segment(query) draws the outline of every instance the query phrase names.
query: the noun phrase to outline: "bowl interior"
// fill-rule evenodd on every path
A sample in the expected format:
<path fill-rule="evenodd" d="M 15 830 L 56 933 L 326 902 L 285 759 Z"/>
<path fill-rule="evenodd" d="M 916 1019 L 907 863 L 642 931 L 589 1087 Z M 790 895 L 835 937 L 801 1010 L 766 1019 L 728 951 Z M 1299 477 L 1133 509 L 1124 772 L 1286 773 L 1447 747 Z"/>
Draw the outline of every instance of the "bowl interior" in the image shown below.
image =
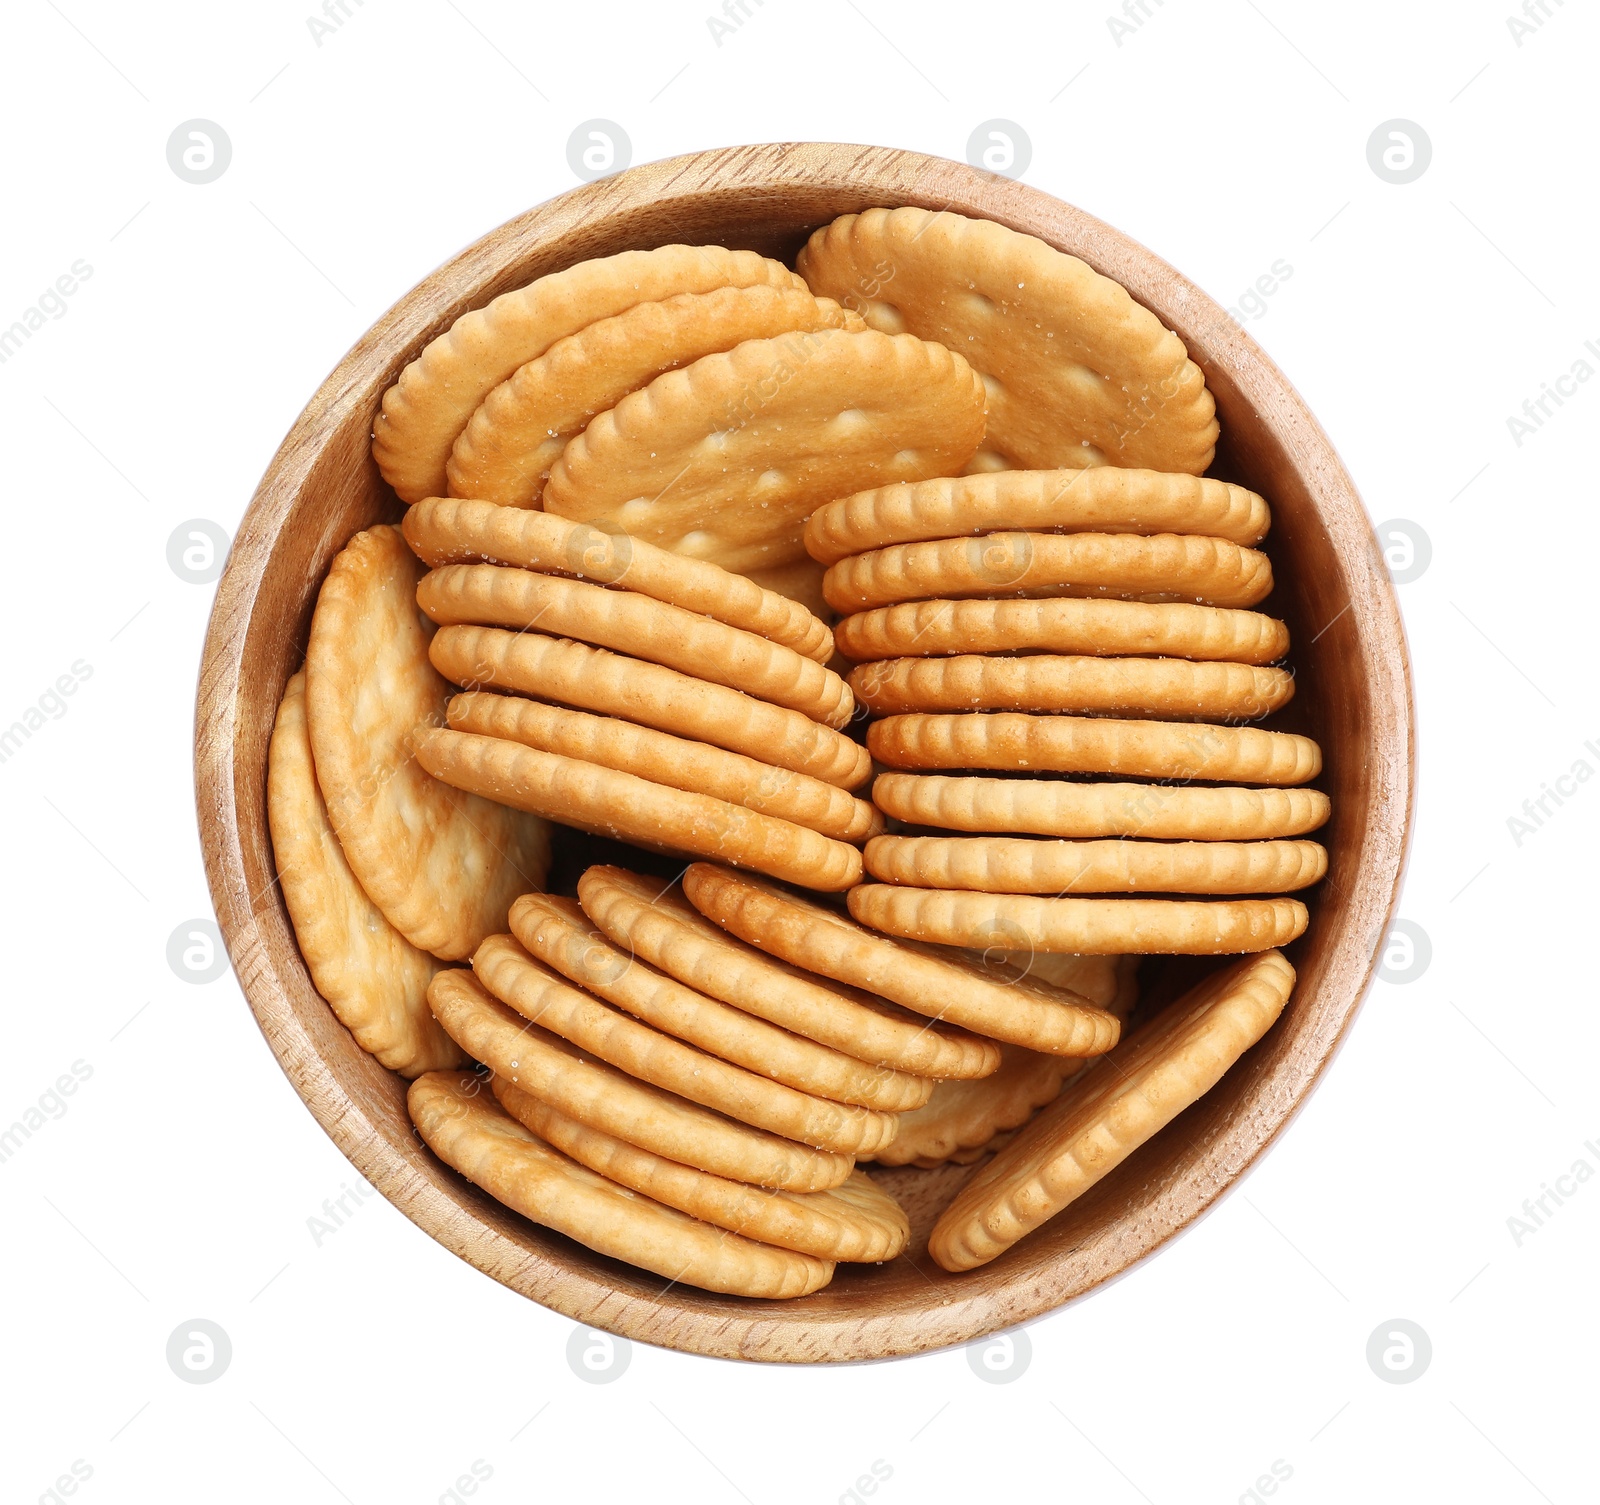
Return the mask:
<path fill-rule="evenodd" d="M 498 1280 L 581 1321 L 652 1342 L 718 1355 L 796 1361 L 877 1358 L 962 1341 L 1043 1313 L 1123 1271 L 1204 1211 L 1278 1132 L 1322 1071 L 1361 998 L 1397 889 L 1410 819 L 1412 741 L 1405 646 L 1391 587 L 1370 543 L 1370 526 L 1337 457 L 1287 381 L 1216 304 L 1136 243 L 1042 192 L 941 159 L 871 148 L 789 144 L 714 152 L 644 167 L 574 191 L 501 227 L 419 285 L 370 330 L 314 397 L 271 465 L 239 531 L 219 592 L 204 657 L 197 714 L 197 792 L 208 874 L 240 983 L 281 1063 L 319 1120 L 366 1176 L 425 1229 Z M 604 1258 L 511 1214 L 438 1163 L 417 1141 L 404 1109 L 404 1084 L 356 1047 L 310 984 L 277 889 L 265 812 L 265 753 L 282 687 L 302 660 L 316 592 L 333 556 L 355 531 L 402 511 L 370 459 L 370 429 L 383 392 L 428 339 L 501 292 L 588 257 L 682 241 L 749 248 L 790 261 L 810 231 L 839 214 L 879 204 L 910 204 L 991 218 L 1040 237 L 1116 278 L 1184 338 L 1216 397 L 1223 438 L 1211 473 L 1261 491 L 1274 508 L 1268 543 L 1279 585 L 1264 607 L 1288 621 L 1300 693 L 1273 724 L 1314 735 L 1326 753 L 1321 786 L 1333 797 L 1328 878 L 1314 893 L 1310 930 L 1288 951 L 1300 977 L 1283 1019 L 1217 1088 L 1067 1210 L 988 1267 L 953 1277 L 926 1258 L 926 1232 L 969 1169 L 876 1172 L 913 1213 L 911 1252 L 886 1266 L 840 1266 L 831 1286 L 798 1302 L 762 1303 L 702 1293 Z M 1145 996 L 1158 1005 L 1207 964 L 1146 965 Z M 574 878 L 594 846 L 567 845 L 557 871 Z"/>

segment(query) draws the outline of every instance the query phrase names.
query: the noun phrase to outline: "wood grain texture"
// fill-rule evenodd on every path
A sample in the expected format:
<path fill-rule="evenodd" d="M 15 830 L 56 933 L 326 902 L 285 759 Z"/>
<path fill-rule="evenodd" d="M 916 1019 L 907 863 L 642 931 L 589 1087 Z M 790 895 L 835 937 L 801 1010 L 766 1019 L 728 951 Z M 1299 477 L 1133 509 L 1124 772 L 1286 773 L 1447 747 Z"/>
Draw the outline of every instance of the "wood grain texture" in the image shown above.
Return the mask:
<path fill-rule="evenodd" d="M 1329 1062 L 1366 990 L 1397 894 L 1409 834 L 1414 773 L 1409 664 L 1396 600 L 1358 496 L 1330 444 L 1288 381 L 1219 306 L 1148 251 L 1091 217 L 1031 187 L 918 153 L 847 145 L 777 144 L 712 151 L 648 165 L 574 190 L 503 225 L 430 276 L 375 324 L 316 393 L 274 457 L 240 526 L 215 602 L 202 662 L 196 713 L 197 806 L 211 893 L 241 986 L 273 1051 L 313 1114 L 366 1177 L 427 1232 L 498 1281 L 573 1318 L 642 1341 L 723 1357 L 792 1362 L 866 1360 L 954 1344 L 1037 1317 L 1126 1270 L 1204 1213 L 1286 1125 Z M 1312 897 L 1311 928 L 1289 951 L 1300 978 L 1277 1026 L 1211 1093 L 1061 1215 L 985 1268 L 948 1276 L 926 1257 L 926 1231 L 969 1170 L 875 1172 L 909 1206 L 915 1230 L 910 1253 L 885 1266 L 842 1267 L 831 1287 L 794 1303 L 764 1303 L 702 1293 L 600 1257 L 499 1207 L 421 1149 L 404 1110 L 404 1084 L 359 1049 L 311 986 L 276 886 L 265 809 L 266 749 L 282 688 L 302 657 L 316 590 L 333 556 L 354 531 L 400 510 L 369 457 L 371 425 L 383 393 L 409 359 L 463 312 L 535 277 L 589 257 L 680 241 L 746 247 L 790 260 L 809 232 L 839 214 L 876 205 L 913 205 L 987 217 L 1044 239 L 1117 280 L 1183 338 L 1214 392 L 1223 434 L 1212 473 L 1268 496 L 1275 522 L 1266 546 L 1280 584 L 1265 608 L 1289 622 L 1300 694 L 1268 724 L 1316 736 L 1327 754 L 1321 785 L 1333 796 L 1329 876 Z"/>

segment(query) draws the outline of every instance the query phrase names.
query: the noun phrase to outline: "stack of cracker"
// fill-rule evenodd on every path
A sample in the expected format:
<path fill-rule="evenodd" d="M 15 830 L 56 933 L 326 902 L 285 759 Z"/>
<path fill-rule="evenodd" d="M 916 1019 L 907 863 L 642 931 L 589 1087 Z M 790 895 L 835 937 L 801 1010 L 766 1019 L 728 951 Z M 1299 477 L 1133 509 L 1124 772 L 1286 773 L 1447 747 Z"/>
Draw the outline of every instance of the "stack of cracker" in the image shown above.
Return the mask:
<path fill-rule="evenodd" d="M 867 870 L 880 881 L 853 890 L 848 903 L 859 920 L 892 934 L 971 947 L 1070 953 L 1243 953 L 1284 945 L 1305 930 L 1306 906 L 1283 894 L 1319 881 L 1327 868 L 1324 848 L 1301 837 L 1328 819 L 1328 797 L 1302 786 L 1321 770 L 1320 750 L 1310 738 L 1243 725 L 1283 707 L 1294 692 L 1284 623 L 1250 610 L 1272 590 L 1271 564 L 1257 548 L 1270 523 L 1263 499 L 1231 483 L 1152 471 L 1099 467 L 1079 470 L 1009 471 L 867 491 L 820 508 L 807 525 L 807 548 L 827 567 L 825 594 L 846 617 L 835 628 L 841 652 L 858 663 L 849 682 L 874 715 L 867 746 L 886 771 L 872 788 L 878 809 L 909 826 L 984 835 L 882 835 L 868 845 Z"/>
<path fill-rule="evenodd" d="M 868 328 L 862 316 L 812 292 L 796 272 L 755 252 L 712 246 L 673 245 L 591 260 L 539 279 L 465 315 L 426 348 L 385 395 L 372 446 L 379 469 L 405 503 L 449 495 L 544 511 L 737 571 L 821 610 L 820 569 L 808 559 L 799 537 L 805 518 L 817 505 L 861 486 L 954 474 L 973 459 L 985 431 L 985 386 L 963 357 L 937 340 Z"/>
<path fill-rule="evenodd" d="M 895 1137 L 870 1156 L 882 1165 L 929 1168 L 948 1162 L 969 1163 L 998 1148 L 1092 1058 L 1114 1046 L 1135 998 L 1132 958 L 1067 957 L 1010 961 L 895 940 L 866 929 L 833 910 L 745 875 L 698 862 L 683 874 L 682 890 L 700 912 L 737 938 L 833 987 L 854 988 L 880 1002 L 955 1024 L 1000 1044 L 987 1072 L 940 1080 L 925 1103 L 901 1112 Z"/>
<path fill-rule="evenodd" d="M 469 957 L 486 936 L 503 927 L 510 903 L 519 893 L 542 884 L 549 863 L 549 829 L 545 821 L 439 783 L 417 765 L 416 736 L 442 720 L 451 689 L 427 661 L 428 626 L 418 616 L 414 597 L 421 570 L 395 526 L 379 526 L 357 534 L 335 559 L 317 598 L 304 669 L 291 677 L 277 716 L 268 758 L 268 816 L 281 890 L 313 983 L 362 1048 L 405 1077 L 462 1063 L 464 1057 L 432 1017 L 425 994 L 441 962 Z"/>
<path fill-rule="evenodd" d="M 800 1296 L 828 1283 L 836 1261 L 882 1261 L 899 1255 L 910 1233 L 905 1215 L 891 1197 L 854 1167 L 894 1140 L 901 1113 L 927 1105 L 937 1078 L 974 1079 L 996 1071 L 1001 1055 L 992 1043 L 778 962 L 707 923 L 676 888 L 622 869 L 595 865 L 578 882 L 578 900 L 528 893 L 510 907 L 510 933 L 486 938 L 467 969 L 439 972 L 428 990 L 433 1011 L 452 1041 L 494 1073 L 487 1086 L 471 1074 L 435 1073 L 419 1078 L 408 1099 L 421 1134 L 442 1158 L 505 1204 L 604 1253 L 709 1290 L 776 1298 Z M 731 870 L 696 864 L 696 881 L 736 880 Z M 1090 1024 L 1083 1041 L 1115 1038 Z"/>
<path fill-rule="evenodd" d="M 832 634 L 806 608 L 708 562 L 683 559 L 646 543 L 538 512 L 471 500 L 429 499 L 411 508 L 403 523 L 405 537 L 431 570 L 418 585 L 417 602 L 438 628 L 427 649 L 435 669 L 467 691 L 451 700 L 444 725 L 418 741 L 421 766 L 447 784 L 584 830 L 674 854 L 713 857 L 820 890 L 841 890 L 858 883 L 863 869 L 858 845 L 882 827 L 873 806 L 850 795 L 871 773 L 867 751 L 842 732 L 856 709 L 851 690 L 825 662 L 833 653 Z"/>

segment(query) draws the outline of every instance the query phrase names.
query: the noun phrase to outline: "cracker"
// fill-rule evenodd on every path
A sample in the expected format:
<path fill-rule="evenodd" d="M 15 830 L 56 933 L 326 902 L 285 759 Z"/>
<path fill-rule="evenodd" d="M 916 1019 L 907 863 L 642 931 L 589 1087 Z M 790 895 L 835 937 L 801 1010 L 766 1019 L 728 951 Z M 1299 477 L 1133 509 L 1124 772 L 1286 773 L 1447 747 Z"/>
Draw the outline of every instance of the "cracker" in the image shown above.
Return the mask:
<path fill-rule="evenodd" d="M 989 1262 L 1070 1203 L 1213 1087 L 1232 1064 L 1264 1035 L 1281 1012 L 1294 984 L 1294 971 L 1280 953 L 1273 950 L 1221 969 L 1130 1036 L 1117 1050 L 1082 1073 L 1002 1151 L 968 1180 L 936 1223 L 929 1248 L 939 1266 L 954 1273 Z"/>
<path fill-rule="evenodd" d="M 932 1079 L 873 1065 L 780 1028 L 705 995 L 660 972 L 602 937 L 574 899 L 529 893 L 513 904 L 510 919 L 513 933 L 530 954 L 576 984 L 671 1035 L 687 1041 L 720 1058 L 807 1094 L 888 1112 L 901 1112 L 924 1105 L 933 1089 Z"/>
<path fill-rule="evenodd" d="M 976 893 L 906 887 L 879 883 L 857 886 L 847 895 L 851 914 L 863 924 L 890 935 L 920 942 L 967 947 L 1014 944 L 1020 938 L 1033 950 L 1096 954 L 1120 953 L 1214 955 L 1257 952 L 1288 944 L 1304 932 L 1309 919 L 1305 904 L 1293 899 L 1186 900 L 1106 898 L 1043 898 L 1030 895 Z"/>
<path fill-rule="evenodd" d="M 1005 530 L 1153 534 L 1202 534 L 1248 546 L 1258 543 L 1268 532 L 1271 514 L 1263 497 L 1231 483 L 1184 474 L 1103 466 L 1077 470 L 1009 470 L 881 487 L 836 500 L 816 510 L 807 522 L 805 540 L 810 556 L 828 566 L 847 556 L 893 544 L 976 535 Z"/>
<path fill-rule="evenodd" d="M 1078 996 L 1007 968 L 982 966 L 955 954 L 889 940 L 807 900 L 711 864 L 695 862 L 683 875 L 684 894 L 704 915 L 742 939 L 790 963 L 885 997 L 910 1009 L 1015 1044 L 1059 1056 L 1098 1055 L 1114 1046 L 1121 1027 L 1113 1016 Z M 1006 944 L 989 937 L 975 944 Z"/>
<path fill-rule="evenodd" d="M 947 1164 L 970 1165 L 999 1150 L 1016 1137 L 1018 1130 L 1009 1130 L 998 1134 L 982 1146 L 954 1150 L 944 1158 L 919 1157 L 909 1163 L 919 1169 L 934 1169 Z"/>
<path fill-rule="evenodd" d="M 1218 434 L 1214 401 L 1182 341 L 1116 282 L 1041 240 L 998 224 L 945 211 L 905 207 L 845 215 L 813 233 L 796 264 L 811 288 L 859 311 L 873 329 L 906 330 L 960 349 L 983 375 L 989 401 L 989 427 L 977 468 L 990 470 L 1112 464 L 1200 474 L 1210 466 Z"/>
<path fill-rule="evenodd" d="M 414 945 L 449 960 L 467 956 L 485 935 L 503 928 L 511 899 L 542 884 L 549 861 L 549 831 L 545 822 L 435 781 L 414 758 L 418 736 L 443 722 L 450 688 L 428 661 L 430 625 L 417 611 L 414 596 L 420 570 L 396 527 L 382 526 L 357 534 L 335 559 L 318 597 L 306 660 L 306 711 L 319 785 L 344 854 L 363 889 L 393 926 Z"/>
<path fill-rule="evenodd" d="M 619 586 L 762 636 L 826 665 L 835 651 L 830 630 L 815 614 L 791 600 L 707 561 L 685 559 L 639 539 L 605 533 L 584 523 L 474 500 L 429 498 L 409 510 L 400 526 L 417 556 L 432 567 L 460 563 L 496 563 Z"/>
<path fill-rule="evenodd" d="M 1310 737 L 1255 728 L 998 712 L 994 714 L 912 714 L 886 718 L 869 726 L 867 744 L 873 758 L 896 769 L 999 769 L 1065 773 L 1097 773 L 1176 780 L 1237 781 L 1284 786 L 1303 784 L 1321 773 L 1321 750 Z"/>
<path fill-rule="evenodd" d="M 557 342 L 489 392 L 454 445 L 447 468 L 450 494 L 521 507 L 538 507 L 549 471 L 569 440 L 599 414 L 661 374 L 752 339 L 766 339 L 789 331 L 865 327 L 859 316 L 796 288 L 759 285 L 680 294 L 658 301 L 638 304 L 626 312 L 595 322 Z"/>
<path fill-rule="evenodd" d="M 1180 841 L 1255 841 L 1300 836 L 1324 825 L 1332 809 L 1327 795 L 1318 790 L 1180 787 L 1152 784 L 1083 782 L 1046 777 L 1013 779 L 884 773 L 875 782 L 872 796 L 883 813 L 906 824 L 981 833 L 1012 832 L 1075 839 L 1126 837 Z"/>
<path fill-rule="evenodd" d="M 1273 590 L 1272 565 L 1265 554 L 1221 539 L 1171 534 L 1146 536 L 1106 533 L 1055 534 L 1008 531 L 973 537 L 891 545 L 845 558 L 827 569 L 822 583 L 826 602 L 839 613 L 852 613 L 902 602 L 945 597 L 1108 597 L 1148 602 L 1182 602 L 1231 608 L 1252 607 Z"/>
<path fill-rule="evenodd" d="M 536 750 L 518 743 L 439 728 L 418 742 L 419 765 L 447 785 L 590 832 L 681 856 L 710 855 L 823 890 L 838 891 L 861 881 L 860 850 L 801 826 L 706 795 L 684 791 L 600 766 Z"/>
<path fill-rule="evenodd" d="M 496 1077 L 491 1083 L 495 1096 L 510 1114 L 533 1133 L 596 1174 L 697 1219 L 756 1241 L 831 1261 L 880 1262 L 896 1257 L 909 1239 L 909 1221 L 897 1202 L 859 1170 L 833 1190 L 805 1193 L 772 1191 L 719 1177 L 662 1158 L 572 1118 Z"/>
<path fill-rule="evenodd" d="M 464 1064 L 461 1052 L 437 1024 L 426 1004 L 426 987 L 441 963 L 409 943 L 383 916 L 359 884 L 346 861 L 317 786 L 304 707 L 304 671 L 290 678 L 277 716 L 268 754 L 267 803 L 276 869 L 295 935 L 315 987 L 359 1044 L 385 1066 L 407 1077 Z"/>
<path fill-rule="evenodd" d="M 454 730 L 520 742 L 535 749 L 629 773 L 677 789 L 699 793 L 807 827 L 835 840 L 859 842 L 883 830 L 883 818 L 873 805 L 831 784 L 697 741 L 691 741 L 611 717 L 596 716 L 517 697 L 476 691 L 454 696 L 447 709 L 448 725 Z"/>
<path fill-rule="evenodd" d="M 490 993 L 528 1019 L 634 1077 L 742 1122 L 812 1147 L 849 1155 L 869 1153 L 893 1140 L 898 1115 L 825 1100 L 723 1060 L 643 1022 L 576 987 L 532 956 L 510 935 L 489 937 L 473 955 L 473 973 Z"/>
<path fill-rule="evenodd" d="M 805 290 L 805 282 L 779 263 L 749 251 L 732 251 L 716 246 L 672 245 L 587 260 L 497 297 L 485 307 L 461 315 L 447 331 L 430 342 L 386 393 L 374 426 L 373 455 L 383 476 L 406 503 L 446 494 L 446 466 L 453 444 L 486 396 L 527 362 L 537 359 L 556 342 L 595 322 L 618 314 L 640 303 L 728 286 L 762 285 Z"/>
<path fill-rule="evenodd" d="M 578 880 L 578 896 L 587 915 L 619 947 L 704 994 L 869 1063 L 934 1078 L 979 1078 L 999 1068 L 1000 1049 L 992 1042 L 914 1015 L 871 995 L 793 968 L 726 934 L 689 905 L 677 884 L 666 885 L 620 868 L 595 865 Z"/>
<path fill-rule="evenodd" d="M 447 1164 L 509 1208 L 596 1251 L 650 1271 L 668 1281 L 739 1296 L 793 1299 L 823 1287 L 831 1278 L 834 1264 L 728 1233 L 604 1178 L 553 1147 L 502 1109 L 484 1083 L 472 1074 L 435 1072 L 418 1079 L 408 1094 L 407 1107 L 424 1141 Z"/>
<path fill-rule="evenodd" d="M 509 689 L 704 742 L 848 789 L 857 788 L 871 773 L 871 759 L 865 747 L 800 713 L 676 671 L 604 650 L 531 632 L 516 633 L 496 628 L 453 626 L 439 629 L 428 649 L 433 663 L 446 677 L 468 688 L 493 687 Z"/>
<path fill-rule="evenodd" d="M 533 1024 L 495 998 L 467 969 L 446 969 L 435 976 L 427 995 L 435 1016 L 468 1055 L 489 1067 L 495 1074 L 580 1120 L 661 1156 L 736 1180 L 783 1190 L 814 1191 L 836 1187 L 849 1176 L 854 1158 L 813 1149 L 733 1120 L 650 1085 L 589 1056 L 560 1037 Z"/>
<path fill-rule="evenodd" d="M 790 709 L 837 729 L 850 724 L 855 708 L 852 693 L 838 674 L 788 647 L 642 594 L 503 566 L 457 564 L 429 571 L 417 589 L 418 604 L 435 623 L 530 629 L 619 651 Z"/>
<path fill-rule="evenodd" d="M 1112 956 L 1084 956 L 1056 953 L 1037 953 L 1024 949 L 993 948 L 969 953 L 976 961 L 1009 965 L 1056 987 L 1069 990 L 1108 1010 L 1125 1022 L 1128 1016 L 1122 981 L 1121 962 L 1125 959 Z"/>
<path fill-rule="evenodd" d="M 543 496 L 545 511 L 644 538 L 679 553 L 741 571 L 767 569 L 807 558 L 801 538 L 805 518 L 817 505 L 864 486 L 957 472 L 976 450 L 984 428 L 984 386 L 959 353 L 906 335 L 824 330 L 749 342 L 661 376 L 593 420 L 556 461 Z"/>
<path fill-rule="evenodd" d="M 899 1130 L 893 1142 L 871 1158 L 883 1165 L 917 1165 L 923 1168 L 983 1153 L 996 1135 L 1024 1124 L 1038 1107 L 1054 1099 L 1066 1078 L 1084 1067 L 1079 1061 L 1005 1045 L 1000 1070 L 982 1080 L 939 1083 L 926 1106 L 901 1115 Z"/>
<path fill-rule="evenodd" d="M 1257 719 L 1283 707 L 1294 694 L 1294 676 L 1283 669 L 1219 662 L 1199 663 L 1177 658 L 1098 657 L 1039 654 L 1016 657 L 964 654 L 938 658 L 905 657 L 879 660 L 858 666 L 849 676 L 850 690 L 873 712 L 882 715 L 918 711 L 996 710 L 1085 713 L 1170 719 Z"/>
<path fill-rule="evenodd" d="M 1139 655 L 1265 665 L 1286 655 L 1290 638 L 1285 624 L 1261 613 L 1180 603 L 1150 603 L 1100 599 L 1060 598 L 1041 600 L 935 600 L 905 603 L 853 614 L 836 623 L 834 633 L 839 652 L 858 662 L 900 657 L 970 653 L 1039 652 L 1083 655 Z"/>
<path fill-rule="evenodd" d="M 1218 840 L 1177 842 L 1127 840 L 1055 841 L 993 836 L 963 838 L 877 836 L 863 853 L 868 872 L 883 882 L 905 886 L 999 894 L 1193 893 L 1200 894 L 1271 894 L 1292 891 L 1318 882 L 1327 872 L 1327 852 L 1319 843 L 1308 841 L 1227 842 Z"/>

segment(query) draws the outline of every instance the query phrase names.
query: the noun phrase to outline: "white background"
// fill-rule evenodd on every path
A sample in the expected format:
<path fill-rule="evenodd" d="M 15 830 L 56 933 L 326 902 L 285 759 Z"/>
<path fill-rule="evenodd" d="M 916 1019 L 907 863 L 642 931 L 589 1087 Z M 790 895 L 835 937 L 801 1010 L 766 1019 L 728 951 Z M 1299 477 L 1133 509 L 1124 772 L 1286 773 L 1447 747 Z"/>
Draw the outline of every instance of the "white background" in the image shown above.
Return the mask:
<path fill-rule="evenodd" d="M 1581 1156 L 1600 1168 L 1592 946 L 1599 786 L 1586 784 L 1518 846 L 1506 821 L 1600 739 L 1594 660 L 1594 382 L 1518 447 L 1505 421 L 1600 339 L 1594 284 L 1594 11 L 1570 2 L 1516 43 L 1504 0 L 1396 5 L 1169 0 L 1117 43 L 1103 1 L 938 8 L 905 0 L 768 0 L 716 45 L 705 0 L 528 8 L 503 0 L 370 0 L 316 45 L 303 0 L 242 5 L 15 0 L 5 8 L 0 328 L 81 258 L 93 274 L 0 369 L 7 625 L 0 726 L 18 717 L 79 659 L 93 674 L 0 769 L 8 969 L 0 1126 L 21 1115 L 77 1060 L 93 1073 L 0 1170 L 3 1498 L 33 1502 L 78 1460 L 84 1501 L 438 1501 L 480 1459 L 481 1501 L 655 1497 L 711 1502 L 838 1501 L 880 1460 L 879 1500 L 1238 1501 L 1280 1459 L 1281 1500 L 1593 1500 L 1596 1184 L 1586 1182 L 1518 1245 L 1506 1221 Z M 173 928 L 210 912 L 191 804 L 192 695 L 212 588 L 180 580 L 165 558 L 176 525 L 202 517 L 230 532 L 293 416 L 358 335 L 428 270 L 499 222 L 574 185 L 565 143 L 592 116 L 623 124 L 636 162 L 720 144 L 804 138 L 883 143 L 962 158 L 974 125 L 1006 116 L 1032 138 L 1027 180 L 1127 230 L 1229 305 L 1278 259 L 1293 271 L 1247 326 L 1296 382 L 1352 469 L 1374 519 L 1410 518 L 1431 537 L 1431 566 L 1401 590 L 1418 688 L 1421 793 L 1402 913 L 1432 939 L 1432 965 L 1407 985 L 1377 983 L 1332 1071 L 1276 1149 L 1208 1219 L 1114 1286 L 1030 1326 L 1032 1365 L 1008 1385 L 982 1383 L 962 1351 L 826 1371 L 737 1365 L 640 1347 L 612 1385 L 580 1384 L 564 1357 L 573 1324 L 493 1284 L 374 1197 L 319 1247 L 306 1221 L 356 1177 L 283 1078 L 231 978 L 188 984 L 165 961 Z M 215 1384 L 182 1385 L 164 1360 L 168 1333 L 195 1316 L 226 1329 L 234 1358 Z M 167 136 L 192 116 L 220 122 L 234 145 L 228 172 L 198 187 L 168 169 Z M 1421 123 L 1434 145 L 1428 172 L 1398 187 L 1368 168 L 1367 137 L 1394 116 Z M 1369 1333 L 1396 1316 L 1422 1325 L 1434 1356 L 1415 1383 L 1384 1384 L 1365 1361 Z"/>

